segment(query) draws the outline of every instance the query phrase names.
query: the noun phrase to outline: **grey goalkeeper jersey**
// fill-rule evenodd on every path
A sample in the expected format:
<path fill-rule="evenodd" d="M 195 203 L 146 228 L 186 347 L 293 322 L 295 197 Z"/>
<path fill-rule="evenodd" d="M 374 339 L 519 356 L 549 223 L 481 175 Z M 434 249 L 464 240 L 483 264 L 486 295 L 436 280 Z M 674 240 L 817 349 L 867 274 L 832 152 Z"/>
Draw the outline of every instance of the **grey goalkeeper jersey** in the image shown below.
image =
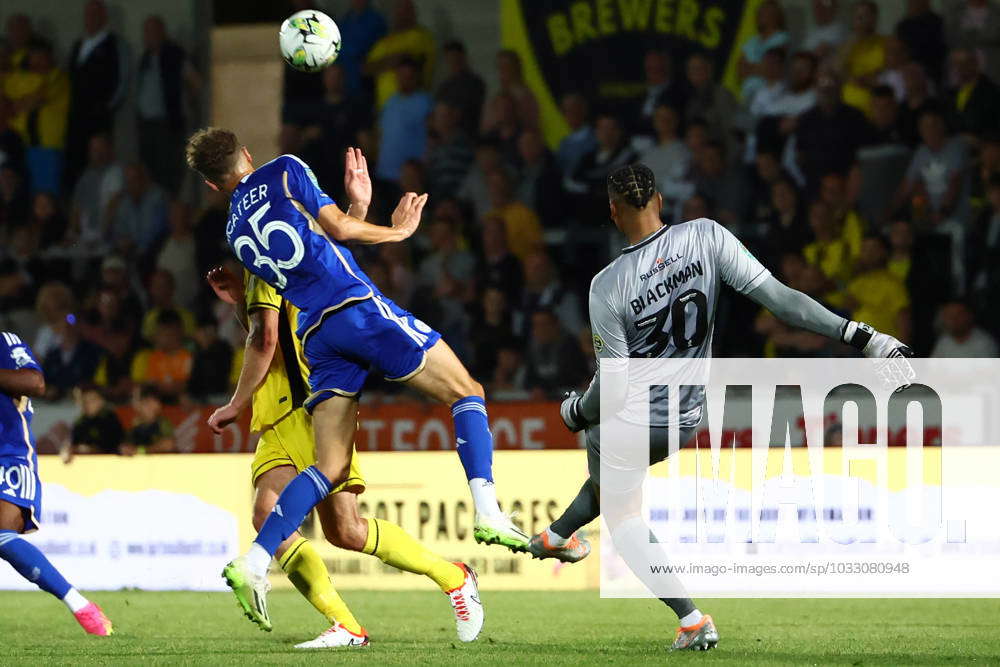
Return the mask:
<path fill-rule="evenodd" d="M 595 352 L 600 364 L 607 370 L 612 366 L 623 368 L 628 362 L 610 360 L 634 358 L 710 358 L 715 317 L 720 287 L 723 282 L 745 295 L 770 277 L 770 272 L 725 228 L 712 220 L 703 218 L 660 229 L 642 241 L 624 249 L 621 255 L 594 277 L 590 287 L 589 306 Z M 671 418 L 666 401 L 654 395 L 647 400 L 648 383 L 644 385 L 633 377 L 629 385 L 620 417 L 634 423 L 690 426 L 700 422 L 703 391 L 696 388 L 682 392 L 679 398 L 679 418 Z M 583 398 L 582 411 L 589 421 L 597 422 L 600 403 L 598 377 Z M 614 391 L 620 393 L 626 385 L 617 385 Z"/>

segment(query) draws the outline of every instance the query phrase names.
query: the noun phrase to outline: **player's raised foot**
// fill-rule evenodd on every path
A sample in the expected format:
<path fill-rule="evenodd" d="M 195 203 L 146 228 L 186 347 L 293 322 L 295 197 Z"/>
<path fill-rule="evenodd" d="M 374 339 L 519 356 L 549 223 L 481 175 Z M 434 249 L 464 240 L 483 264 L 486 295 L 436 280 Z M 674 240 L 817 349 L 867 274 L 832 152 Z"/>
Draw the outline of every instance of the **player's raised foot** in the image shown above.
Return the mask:
<path fill-rule="evenodd" d="M 460 641 L 465 642 L 474 641 L 480 633 L 484 623 L 485 615 L 484 608 L 480 599 L 477 577 L 474 571 L 464 563 L 454 563 L 464 571 L 465 577 L 463 584 L 459 587 L 447 592 L 455 614 L 457 634 Z"/>
<path fill-rule="evenodd" d="M 504 546 L 517 554 L 528 551 L 529 536 L 517 527 L 513 522 L 510 516 L 503 514 L 488 516 L 477 513 L 474 522 L 474 537 L 477 543 Z"/>
<path fill-rule="evenodd" d="M 345 648 L 357 648 L 369 646 L 370 641 L 369 636 L 363 627 L 360 634 L 353 633 L 340 623 L 337 623 L 312 640 L 295 645 L 296 649 L 322 649 Z"/>
<path fill-rule="evenodd" d="M 262 577 L 253 573 L 247 565 L 245 557 L 241 556 L 227 564 L 222 573 L 223 578 L 233 591 L 239 605 L 246 616 L 263 630 L 270 632 L 272 627 L 267 608 L 266 597 L 270 589 L 270 584 L 266 577 Z"/>
<path fill-rule="evenodd" d="M 591 545 L 586 539 L 580 538 L 574 533 L 563 545 L 559 546 L 552 544 L 545 530 L 531 538 L 528 549 L 534 558 L 541 559 L 553 558 L 565 563 L 575 563 L 587 557 L 591 551 Z"/>
<path fill-rule="evenodd" d="M 705 614 L 699 622 L 691 626 L 678 628 L 671 650 L 709 650 L 716 647 L 719 641 L 719 635 L 711 616 Z"/>
<path fill-rule="evenodd" d="M 111 622 L 97 604 L 90 602 L 85 607 L 74 613 L 74 616 L 83 629 L 89 634 L 97 636 L 109 636 L 113 634 L 113 627 Z"/>

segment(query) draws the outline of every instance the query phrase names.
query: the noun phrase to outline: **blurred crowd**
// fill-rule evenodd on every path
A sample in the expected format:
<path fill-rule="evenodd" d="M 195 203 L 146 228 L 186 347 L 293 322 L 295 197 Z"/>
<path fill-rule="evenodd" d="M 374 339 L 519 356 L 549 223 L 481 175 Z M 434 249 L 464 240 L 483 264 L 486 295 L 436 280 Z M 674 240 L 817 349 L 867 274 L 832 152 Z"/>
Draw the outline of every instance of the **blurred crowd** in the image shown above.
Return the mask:
<path fill-rule="evenodd" d="M 986 0 L 961 0 L 939 15 L 926 0 L 907 0 L 905 14 L 889 34 L 880 33 L 878 3 L 813 0 L 808 31 L 789 33 L 780 1 L 765 0 L 757 11 L 755 32 L 739 48 L 738 85 L 726 87 L 711 55 L 650 49 L 640 63 L 647 91 L 627 104 L 610 107 L 572 92 L 558 101 L 570 132 L 551 147 L 542 132 L 539 107 L 515 51 L 499 51 L 489 88 L 459 41 L 440 41 L 423 23 L 413 0 L 395 0 L 385 16 L 367 0 L 350 0 L 346 13 L 334 13 L 344 42 L 338 61 L 318 75 L 285 70 L 280 150 L 306 159 L 335 200 L 342 190 L 344 150 L 359 145 L 368 156 L 377 190 L 369 220 L 385 223 L 401 191 L 431 193 L 422 227 L 407 243 L 355 249 L 364 268 L 385 293 L 439 330 L 496 399 L 553 398 L 588 381 L 595 367 L 585 304 L 590 279 L 624 244 L 608 220 L 605 177 L 618 166 L 642 160 L 656 173 L 667 224 L 707 216 L 727 226 L 780 278 L 841 313 L 910 342 L 921 356 L 997 356 L 1000 284 L 1000 9 Z M 198 207 L 184 201 L 181 150 L 186 133 L 203 122 L 195 110 L 203 79 L 161 19 L 149 16 L 135 58 L 108 25 L 106 6 L 92 0 L 83 9 L 83 32 L 61 61 L 25 15 L 8 16 L 0 67 L 0 322 L 33 341 L 54 398 L 76 395 L 98 421 L 108 402 L 167 403 L 211 400 L 227 393 L 238 371 L 243 332 L 201 279 L 208 268 L 230 257 L 222 237 L 228 201 L 206 191 Z M 785 326 L 745 299 L 725 297 L 720 306 L 715 344 L 717 355 L 822 356 L 849 354 L 840 344 Z M 113 142 L 115 112 L 127 95 L 135 101 L 138 159 L 122 163 Z M 367 395 L 386 397 L 396 389 L 374 382 Z M 137 437 L 125 433 L 113 441 L 129 444 Z M 295 0 L 288 11 L 314 6 Z"/>
<path fill-rule="evenodd" d="M 110 27 L 107 5 L 97 0 L 73 5 L 80 14 L 81 34 L 70 44 L 57 45 L 47 41 L 29 15 L 14 14 L 3 16 L 5 30 L 0 48 L 0 328 L 19 332 L 31 345 L 46 374 L 48 399 L 76 399 L 82 412 L 71 437 L 76 451 L 169 451 L 174 448 L 168 421 L 162 418 L 162 405 L 201 400 L 228 392 L 238 334 L 225 341 L 210 300 L 203 294 L 202 267 L 221 261 L 226 253 L 221 234 L 225 203 L 215 200 L 197 210 L 181 197 L 185 173 L 182 151 L 187 134 L 201 119 L 197 111 L 204 80 L 183 47 L 173 40 L 162 17 L 148 16 L 143 19 L 141 45 L 131 45 Z M 131 157 L 122 161 L 114 141 L 124 108 L 135 114 L 136 144 L 121 152 Z M 112 407 L 131 403 L 135 416 L 124 429 Z"/>

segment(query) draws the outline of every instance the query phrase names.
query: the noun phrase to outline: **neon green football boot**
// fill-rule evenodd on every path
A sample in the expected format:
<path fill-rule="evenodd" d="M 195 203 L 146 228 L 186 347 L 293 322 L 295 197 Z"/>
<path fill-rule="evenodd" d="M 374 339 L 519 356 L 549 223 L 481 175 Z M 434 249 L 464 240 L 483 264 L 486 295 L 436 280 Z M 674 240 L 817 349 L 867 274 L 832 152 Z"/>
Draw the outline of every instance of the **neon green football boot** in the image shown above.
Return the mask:
<path fill-rule="evenodd" d="M 221 574 L 233 592 L 239 605 L 248 619 L 257 624 L 262 630 L 270 632 L 272 627 L 267 608 L 266 597 L 270 589 L 270 584 L 266 576 L 262 577 L 253 573 L 246 563 L 246 558 L 242 556 L 227 564 Z"/>
<path fill-rule="evenodd" d="M 474 522 L 474 538 L 477 543 L 503 546 L 515 553 L 527 552 L 530 539 L 528 535 L 518 528 L 512 521 L 510 516 L 503 514 L 492 516 L 485 516 L 477 513 Z"/>

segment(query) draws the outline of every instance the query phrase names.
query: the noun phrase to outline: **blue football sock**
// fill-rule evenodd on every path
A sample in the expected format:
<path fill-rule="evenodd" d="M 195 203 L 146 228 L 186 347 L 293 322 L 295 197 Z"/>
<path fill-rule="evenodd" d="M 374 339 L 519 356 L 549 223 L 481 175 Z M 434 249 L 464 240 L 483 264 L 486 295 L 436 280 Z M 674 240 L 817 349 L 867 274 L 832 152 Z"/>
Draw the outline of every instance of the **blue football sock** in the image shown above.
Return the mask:
<path fill-rule="evenodd" d="M 279 545 L 297 530 L 310 511 L 332 491 L 333 486 L 326 476 L 314 466 L 310 466 L 297 475 L 284 489 L 277 500 L 274 508 L 262 526 L 255 541 L 271 555 L 273 556 Z"/>
<path fill-rule="evenodd" d="M 451 407 L 457 441 L 457 450 L 468 480 L 479 478 L 493 482 L 492 467 L 493 446 L 484 399 L 476 396 L 469 396 L 453 403 Z"/>
<path fill-rule="evenodd" d="M 0 558 L 10 563 L 21 576 L 37 585 L 43 590 L 62 600 L 72 587 L 59 572 L 42 553 L 37 547 L 23 539 L 15 531 L 7 530 L 0 530 Z"/>

